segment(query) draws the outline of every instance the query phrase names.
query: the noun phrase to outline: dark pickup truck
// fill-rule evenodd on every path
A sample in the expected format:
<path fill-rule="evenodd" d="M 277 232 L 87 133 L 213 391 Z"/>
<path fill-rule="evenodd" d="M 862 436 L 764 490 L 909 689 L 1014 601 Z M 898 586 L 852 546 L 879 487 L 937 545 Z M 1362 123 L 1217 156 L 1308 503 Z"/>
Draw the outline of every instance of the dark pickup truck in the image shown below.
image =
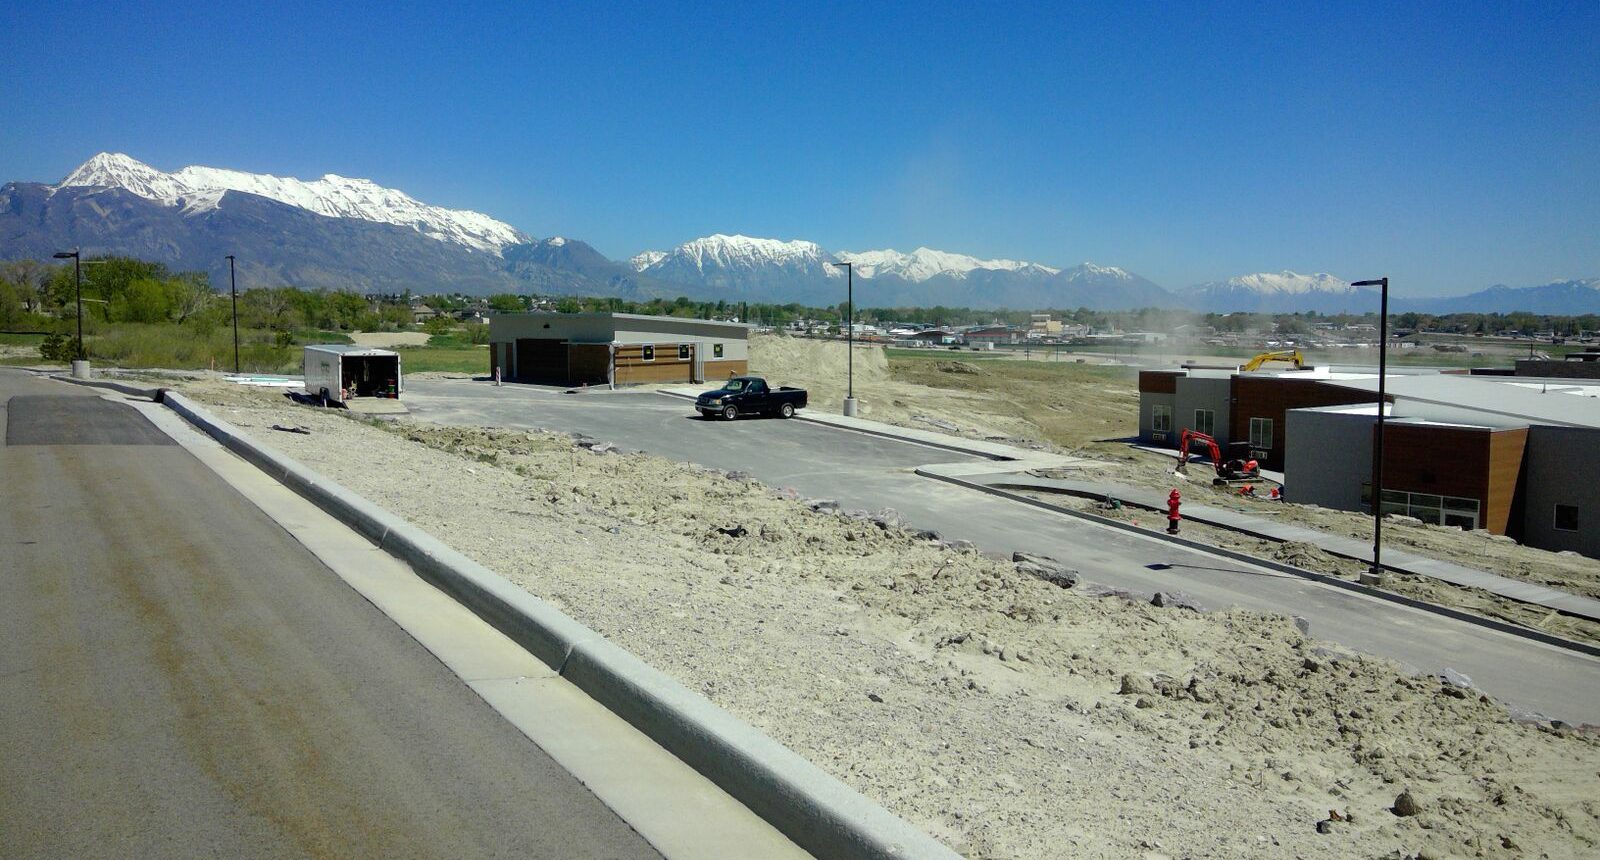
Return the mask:
<path fill-rule="evenodd" d="M 762 377 L 732 377 L 721 388 L 700 394 L 696 401 L 696 409 L 706 417 L 719 416 L 728 421 L 745 414 L 774 415 L 783 418 L 792 417 L 795 411 L 807 406 L 807 393 L 804 389 L 784 387 L 773 390 Z"/>

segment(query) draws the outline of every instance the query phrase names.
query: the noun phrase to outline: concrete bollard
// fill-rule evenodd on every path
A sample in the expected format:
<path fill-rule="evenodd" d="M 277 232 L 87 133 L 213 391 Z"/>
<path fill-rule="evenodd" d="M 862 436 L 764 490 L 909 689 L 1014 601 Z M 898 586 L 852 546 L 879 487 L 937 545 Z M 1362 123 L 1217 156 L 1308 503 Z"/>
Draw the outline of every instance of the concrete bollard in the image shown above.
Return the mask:
<path fill-rule="evenodd" d="M 847 397 L 844 401 L 842 414 L 847 417 L 856 417 L 858 410 L 858 399 L 851 397 Z"/>
<path fill-rule="evenodd" d="M 73 360 L 71 363 L 71 377 L 75 379 L 87 379 L 91 378 L 91 368 L 89 360 Z"/>

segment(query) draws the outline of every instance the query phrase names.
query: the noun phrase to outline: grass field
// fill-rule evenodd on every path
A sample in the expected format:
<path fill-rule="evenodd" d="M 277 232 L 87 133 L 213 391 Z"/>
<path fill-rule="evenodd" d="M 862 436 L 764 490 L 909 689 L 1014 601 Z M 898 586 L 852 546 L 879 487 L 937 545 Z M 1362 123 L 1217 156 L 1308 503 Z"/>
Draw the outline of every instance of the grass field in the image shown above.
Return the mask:
<path fill-rule="evenodd" d="M 101 367 L 232 370 L 234 364 L 233 329 L 224 327 L 203 330 L 175 325 L 118 323 L 98 325 L 84 340 L 92 363 Z M 303 347 L 307 343 L 351 343 L 346 333 L 316 330 L 301 330 L 289 333 L 292 342 L 286 344 L 283 334 L 267 330 L 240 330 L 240 367 L 245 372 L 299 374 Z M 406 373 L 435 371 L 481 375 L 488 374 L 488 347 L 470 344 L 465 337 L 447 335 L 433 338 L 427 346 L 399 348 Z M 0 364 L 33 365 L 44 363 L 36 351 L 44 335 L 0 334 Z"/>

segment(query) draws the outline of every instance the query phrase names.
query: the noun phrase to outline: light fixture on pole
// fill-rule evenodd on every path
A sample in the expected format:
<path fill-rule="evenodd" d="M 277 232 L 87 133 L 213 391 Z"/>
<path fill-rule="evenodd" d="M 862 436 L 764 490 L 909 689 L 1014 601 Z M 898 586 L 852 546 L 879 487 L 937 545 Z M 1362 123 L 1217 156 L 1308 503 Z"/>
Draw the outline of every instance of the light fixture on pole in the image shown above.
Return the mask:
<path fill-rule="evenodd" d="M 853 417 L 857 414 L 858 405 L 853 393 L 853 266 L 851 262 L 834 262 L 829 265 L 844 267 L 847 272 L 847 295 L 846 318 L 847 350 L 847 395 L 843 407 L 843 415 Z"/>
<path fill-rule="evenodd" d="M 83 317 L 82 304 L 81 248 L 65 252 L 58 252 L 53 255 L 55 259 L 70 259 L 74 261 L 76 296 L 77 330 L 76 347 L 72 363 L 72 375 L 76 378 L 87 378 L 89 374 L 86 354 L 83 341 L 82 322 Z"/>
<path fill-rule="evenodd" d="M 235 274 L 235 256 L 230 254 L 225 257 L 229 261 L 230 275 L 230 288 L 232 299 L 233 333 L 235 360 L 235 375 L 241 374 L 239 347 L 236 279 Z"/>
<path fill-rule="evenodd" d="M 1383 278 L 1353 282 L 1351 286 L 1360 287 L 1380 286 L 1380 341 L 1376 433 L 1373 448 L 1373 459 L 1371 500 L 1373 508 L 1374 527 L 1372 564 L 1367 572 L 1360 577 L 1363 584 L 1380 585 L 1386 581 L 1381 560 L 1383 501 L 1383 459 L 1386 410 L 1386 370 L 1389 278 Z"/>

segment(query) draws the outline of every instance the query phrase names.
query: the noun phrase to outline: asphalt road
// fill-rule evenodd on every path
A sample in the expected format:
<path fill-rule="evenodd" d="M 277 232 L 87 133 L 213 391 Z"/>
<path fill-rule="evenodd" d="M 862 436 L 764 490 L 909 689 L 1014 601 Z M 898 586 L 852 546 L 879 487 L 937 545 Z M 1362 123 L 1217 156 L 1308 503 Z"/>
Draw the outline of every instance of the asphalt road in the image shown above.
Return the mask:
<path fill-rule="evenodd" d="M 638 835 L 402 630 L 339 579 L 287 533 L 128 406 L 106 401 L 93 392 L 0 370 L 0 415 L 6 444 L 0 448 L 0 804 L 0 857 L 568 857 L 658 858 Z"/>
<path fill-rule="evenodd" d="M 1411 670 L 1437 673 L 1448 667 L 1469 675 L 1480 688 L 1518 707 L 1573 722 L 1600 723 L 1600 660 L 1429 613 L 972 491 L 912 474 L 916 465 L 976 459 L 938 449 L 797 421 L 742 419 L 734 422 L 702 421 L 686 400 L 652 393 L 561 394 L 548 389 L 511 385 L 496 388 L 478 380 L 408 379 L 405 400 L 417 419 L 453 424 L 540 428 L 583 433 L 629 448 L 714 467 L 742 470 L 772 486 L 793 488 L 805 496 L 836 499 L 849 508 L 895 508 L 912 526 L 936 530 L 947 538 L 971 540 L 987 553 L 1006 554 L 1018 550 L 1041 553 L 1066 561 L 1091 580 L 1144 593 L 1181 590 L 1211 608 L 1239 606 L 1303 617 L 1310 623 L 1312 635 L 1398 661 Z"/>

